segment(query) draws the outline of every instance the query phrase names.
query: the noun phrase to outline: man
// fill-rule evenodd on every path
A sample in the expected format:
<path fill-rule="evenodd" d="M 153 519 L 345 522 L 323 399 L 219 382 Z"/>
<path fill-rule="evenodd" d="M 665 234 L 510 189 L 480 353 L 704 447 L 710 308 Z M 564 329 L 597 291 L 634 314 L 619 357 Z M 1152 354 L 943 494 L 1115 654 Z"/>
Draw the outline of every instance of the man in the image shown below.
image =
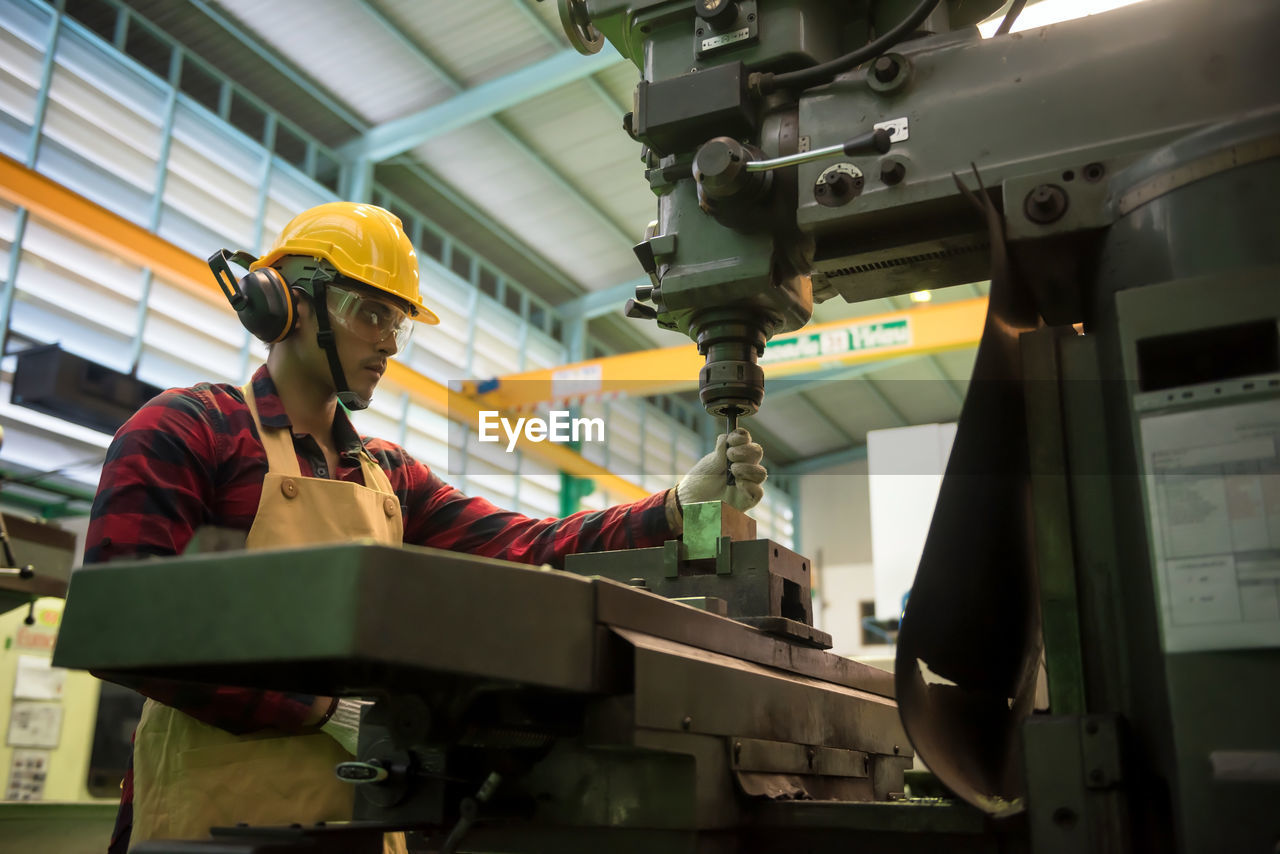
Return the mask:
<path fill-rule="evenodd" d="M 637 502 L 559 519 L 535 520 L 465 496 L 393 443 L 358 436 L 342 408 L 366 408 L 390 358 L 406 345 L 415 322 L 439 323 L 420 298 L 416 255 L 397 217 L 372 205 L 330 203 L 305 211 L 287 224 L 269 253 L 258 259 L 220 252 L 209 262 L 246 329 L 269 343 L 268 360 L 243 389 L 217 383 L 167 391 L 144 406 L 119 430 L 108 452 L 87 535 L 86 564 L 136 556 L 181 554 L 200 525 L 246 530 L 248 548 L 295 546 L 369 538 L 382 543 L 409 543 L 534 564 L 559 564 L 574 552 L 653 546 L 681 533 L 681 503 L 721 499 L 745 511 L 760 501 L 765 474 L 761 449 L 743 429 L 734 432 L 672 489 Z M 359 716 L 358 701 L 229 687 L 151 683 L 137 686 L 148 697 L 135 737 L 132 769 L 126 779 L 111 852 L 150 838 L 201 838 L 213 825 L 302 823 L 350 818 L 351 790 L 335 779 L 331 768 L 354 752 Z M 250 275 L 235 281 L 227 261 L 248 263 Z M 737 484 L 725 485 L 728 458 Z"/>

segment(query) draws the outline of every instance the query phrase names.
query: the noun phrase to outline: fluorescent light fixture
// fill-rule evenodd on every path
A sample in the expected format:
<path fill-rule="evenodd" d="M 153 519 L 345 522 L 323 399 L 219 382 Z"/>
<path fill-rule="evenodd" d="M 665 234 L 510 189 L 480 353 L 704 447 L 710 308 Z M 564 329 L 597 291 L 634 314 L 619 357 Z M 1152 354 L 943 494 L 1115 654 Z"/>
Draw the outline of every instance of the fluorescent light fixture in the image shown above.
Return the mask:
<path fill-rule="evenodd" d="M 913 292 L 910 294 L 910 298 L 913 302 L 920 303 L 924 303 L 932 301 L 932 295 L 929 290 L 922 291 Z"/>
<path fill-rule="evenodd" d="M 1018 32 L 1091 15 L 1102 13 L 1135 3 L 1142 0 L 1038 0 L 1030 0 L 1013 24 L 1011 32 Z M 984 38 L 990 38 L 1003 20 L 1008 3 L 998 13 L 991 18 L 979 24 L 978 28 Z"/>

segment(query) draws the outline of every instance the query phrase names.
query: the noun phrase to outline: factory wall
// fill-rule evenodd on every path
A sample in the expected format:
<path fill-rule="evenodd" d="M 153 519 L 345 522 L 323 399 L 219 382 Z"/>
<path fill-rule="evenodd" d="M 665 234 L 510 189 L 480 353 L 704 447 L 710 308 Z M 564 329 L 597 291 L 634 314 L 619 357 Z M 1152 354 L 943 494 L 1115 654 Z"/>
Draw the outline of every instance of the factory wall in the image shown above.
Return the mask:
<path fill-rule="evenodd" d="M 797 523 L 801 551 L 811 558 L 816 569 L 815 618 L 818 627 L 831 634 L 834 642 L 833 652 L 851 657 L 882 656 L 888 651 L 885 645 L 863 644 L 861 603 L 874 600 L 869 479 L 867 460 L 861 460 L 798 477 L 800 518 Z"/>
<path fill-rule="evenodd" d="M 859 658 L 888 660 L 892 655 L 891 635 L 886 633 L 886 621 L 896 620 L 911 586 L 929 529 L 932 513 L 956 430 L 956 423 L 907 426 L 868 433 L 868 458 L 800 477 L 800 542 L 819 570 L 815 607 L 820 627 L 831 634 L 838 654 Z"/>

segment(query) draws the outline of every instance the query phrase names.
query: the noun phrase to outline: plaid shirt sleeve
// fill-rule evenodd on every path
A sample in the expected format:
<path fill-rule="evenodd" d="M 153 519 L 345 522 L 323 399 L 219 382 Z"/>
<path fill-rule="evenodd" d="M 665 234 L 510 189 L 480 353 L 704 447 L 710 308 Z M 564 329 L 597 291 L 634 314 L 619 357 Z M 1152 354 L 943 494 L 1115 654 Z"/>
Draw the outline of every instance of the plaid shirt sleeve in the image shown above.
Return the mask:
<path fill-rule="evenodd" d="M 212 522 L 222 437 L 221 415 L 206 392 L 199 387 L 166 391 L 143 407 L 119 430 L 108 450 L 86 537 L 85 565 L 150 556 L 171 556 L 181 554 L 198 526 Z M 315 696 L 147 679 L 128 685 L 146 696 L 176 708 L 201 721 L 237 734 L 270 728 L 296 733 L 310 714 Z"/>
<path fill-rule="evenodd" d="M 537 519 L 502 509 L 483 498 L 466 496 L 398 446 L 373 438 L 365 443 L 391 477 L 405 513 L 404 542 L 537 565 L 547 564 L 560 569 L 567 554 L 655 546 L 674 536 L 666 517 L 666 490 L 632 503 L 625 503 L 599 511 L 584 511 L 562 518 Z"/>

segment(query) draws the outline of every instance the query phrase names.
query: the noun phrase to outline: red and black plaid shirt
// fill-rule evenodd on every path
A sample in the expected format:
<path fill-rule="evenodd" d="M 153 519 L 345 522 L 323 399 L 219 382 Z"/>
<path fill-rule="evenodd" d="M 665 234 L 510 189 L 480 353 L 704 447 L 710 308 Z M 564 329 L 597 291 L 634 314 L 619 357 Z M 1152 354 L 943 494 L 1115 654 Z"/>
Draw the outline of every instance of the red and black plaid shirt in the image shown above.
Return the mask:
<path fill-rule="evenodd" d="M 144 556 L 170 556 L 182 553 L 197 528 L 208 525 L 249 531 L 256 513 L 269 463 L 240 388 L 225 384 L 201 384 L 192 388 L 167 390 L 138 411 L 118 432 L 108 450 L 87 534 L 84 564 Z M 404 512 L 404 542 L 527 563 L 561 566 L 565 555 L 581 552 L 655 546 L 672 536 L 665 514 L 665 493 L 596 512 L 584 511 L 562 519 L 535 519 L 501 509 L 483 498 L 466 497 L 394 443 L 358 436 L 341 406 L 332 429 L 340 467 L 329 473 L 321 449 L 311 435 L 293 434 L 302 475 L 363 482 L 358 456 L 361 443 L 385 472 Z M 235 734 L 270 728 L 299 732 L 316 698 L 306 695 L 204 685 L 158 683 L 137 686 L 144 694 Z M 252 378 L 261 423 L 268 428 L 292 427 L 265 365 Z M 131 824 L 124 808 L 132 801 L 132 773 L 125 780 L 120 824 Z"/>

